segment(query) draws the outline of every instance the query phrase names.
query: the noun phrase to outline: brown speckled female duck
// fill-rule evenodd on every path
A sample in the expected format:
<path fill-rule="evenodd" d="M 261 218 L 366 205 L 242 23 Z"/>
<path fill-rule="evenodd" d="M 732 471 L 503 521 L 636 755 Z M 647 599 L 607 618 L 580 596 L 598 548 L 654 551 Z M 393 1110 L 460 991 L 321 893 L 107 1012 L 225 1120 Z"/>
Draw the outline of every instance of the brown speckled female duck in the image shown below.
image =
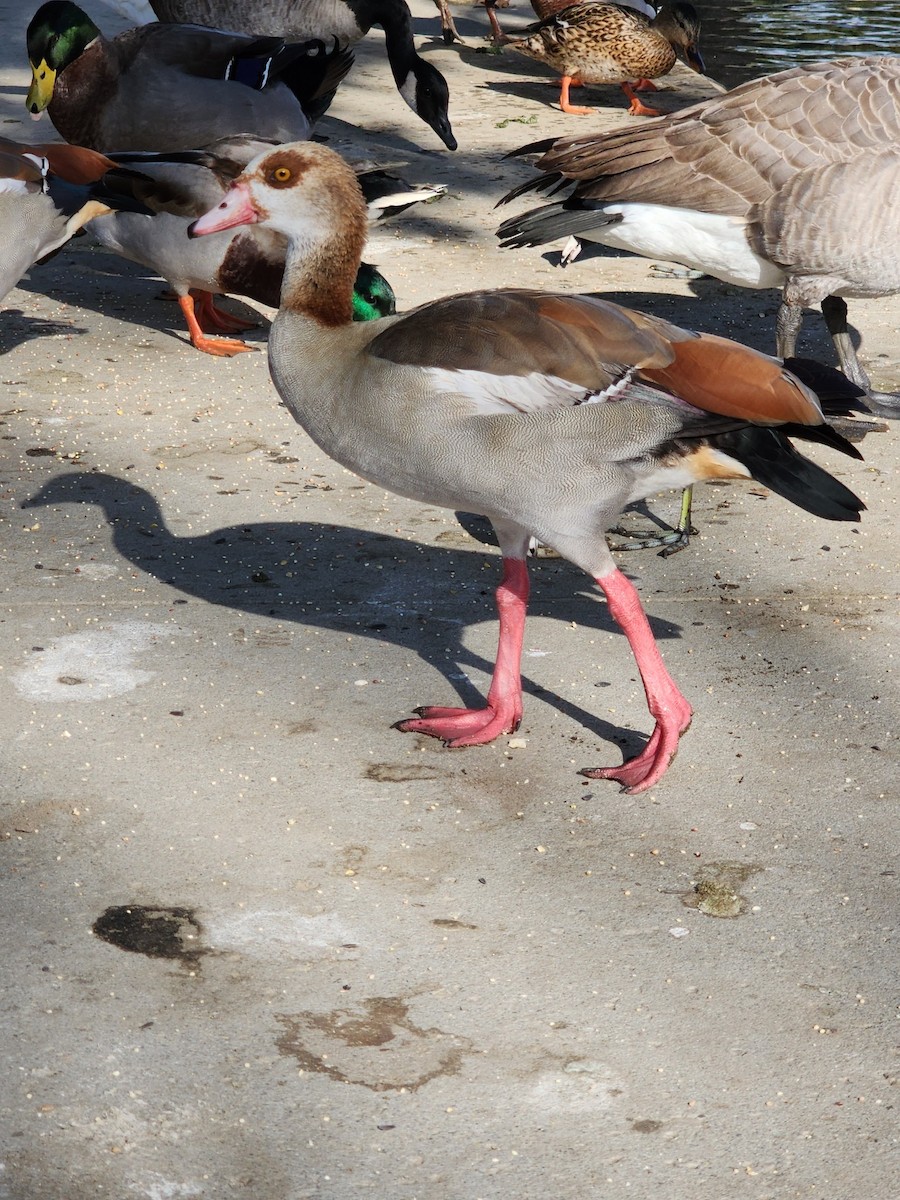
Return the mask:
<path fill-rule="evenodd" d="M 680 54 L 689 67 L 701 73 L 706 70 L 698 49 L 700 19 L 692 5 L 680 1 L 663 7 L 653 19 L 630 7 L 592 2 L 571 5 L 538 24 L 529 35 L 521 39 L 502 38 L 511 48 L 554 69 L 561 75 L 560 107 L 564 112 L 585 115 L 593 110 L 570 104 L 569 89 L 573 83 L 620 84 L 630 100 L 629 112 L 634 115 L 659 115 L 658 111 L 644 105 L 636 94 L 633 81 L 649 81 L 667 74 Z"/>

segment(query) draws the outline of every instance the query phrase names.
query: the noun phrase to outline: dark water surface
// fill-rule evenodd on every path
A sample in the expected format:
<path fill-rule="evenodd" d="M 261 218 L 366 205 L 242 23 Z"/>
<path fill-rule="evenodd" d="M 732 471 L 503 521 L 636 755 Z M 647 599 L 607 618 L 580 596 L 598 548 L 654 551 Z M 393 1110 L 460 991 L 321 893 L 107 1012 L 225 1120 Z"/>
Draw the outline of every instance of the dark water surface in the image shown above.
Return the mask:
<path fill-rule="evenodd" d="M 701 16 L 701 47 L 709 76 L 730 88 L 748 79 L 808 62 L 848 55 L 881 54 L 900 54 L 900 4 L 892 0 L 807 0 L 806 4 L 780 0 L 691 0 Z"/>

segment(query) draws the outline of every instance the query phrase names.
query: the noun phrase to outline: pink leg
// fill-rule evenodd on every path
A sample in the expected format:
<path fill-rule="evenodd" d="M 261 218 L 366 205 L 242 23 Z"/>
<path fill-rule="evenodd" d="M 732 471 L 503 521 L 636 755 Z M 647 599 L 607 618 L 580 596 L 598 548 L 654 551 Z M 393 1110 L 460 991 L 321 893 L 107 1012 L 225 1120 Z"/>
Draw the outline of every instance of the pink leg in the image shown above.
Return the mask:
<path fill-rule="evenodd" d="M 585 769 L 579 773 L 591 778 L 616 779 L 628 794 L 637 794 L 653 786 L 662 777 L 676 753 L 680 736 L 690 725 L 692 709 L 666 670 L 636 590 L 627 578 L 616 568 L 611 574 L 595 579 L 606 595 L 610 612 L 623 630 L 632 649 L 644 686 L 649 710 L 657 723 L 642 753 L 618 767 Z"/>
<path fill-rule="evenodd" d="M 401 721 L 395 726 L 402 731 L 421 733 L 444 740 L 448 746 L 461 747 L 488 743 L 502 734 L 514 732 L 518 728 L 522 715 L 522 693 L 520 667 L 529 585 L 525 561 L 517 558 L 503 558 L 503 579 L 495 592 L 500 628 L 497 656 L 492 680 L 485 709 L 448 708 L 431 706 L 418 709 L 419 717 Z"/>

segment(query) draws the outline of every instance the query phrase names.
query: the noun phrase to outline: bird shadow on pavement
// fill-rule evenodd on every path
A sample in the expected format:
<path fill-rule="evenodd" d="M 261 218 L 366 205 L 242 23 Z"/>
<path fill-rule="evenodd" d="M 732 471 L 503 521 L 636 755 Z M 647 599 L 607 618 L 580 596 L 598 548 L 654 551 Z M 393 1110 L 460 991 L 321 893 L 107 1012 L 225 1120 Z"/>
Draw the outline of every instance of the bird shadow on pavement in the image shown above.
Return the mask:
<path fill-rule="evenodd" d="M 463 644 L 464 630 L 483 621 L 495 622 L 494 591 L 500 576 L 498 558 L 465 548 L 423 544 L 355 528 L 309 521 L 250 523 L 219 528 L 198 536 L 180 536 L 170 530 L 157 500 L 148 490 L 110 474 L 76 471 L 52 477 L 22 507 L 29 508 L 77 505 L 102 508 L 116 550 L 127 562 L 187 596 L 235 610 L 374 639 L 408 649 L 448 679 L 466 705 L 480 706 L 484 700 L 468 677 L 469 669 L 490 674 L 494 664 Z M 579 636 L 620 631 L 586 577 L 564 559 L 534 564 L 530 616 L 559 618 L 579 626 Z M 647 735 L 618 727 L 525 677 L 523 688 L 604 741 L 622 745 L 626 757 L 638 751 Z M 90 543 L 109 538 L 92 513 L 86 513 L 83 534 L 67 522 L 67 540 Z M 637 673 L 629 650 L 623 639 L 608 672 Z M 654 635 L 661 640 L 681 637 L 679 624 L 651 616 Z M 429 703 L 446 702 L 447 696 L 423 697 Z M 607 685 L 599 664 L 597 687 Z M 466 537 L 454 530 L 450 537 Z"/>
<path fill-rule="evenodd" d="M 0 324 L 0 355 L 7 354 L 18 346 L 32 340 L 64 335 L 85 334 L 89 332 L 86 328 L 68 323 L 26 314 L 20 308 L 3 309 L 3 318 Z"/>

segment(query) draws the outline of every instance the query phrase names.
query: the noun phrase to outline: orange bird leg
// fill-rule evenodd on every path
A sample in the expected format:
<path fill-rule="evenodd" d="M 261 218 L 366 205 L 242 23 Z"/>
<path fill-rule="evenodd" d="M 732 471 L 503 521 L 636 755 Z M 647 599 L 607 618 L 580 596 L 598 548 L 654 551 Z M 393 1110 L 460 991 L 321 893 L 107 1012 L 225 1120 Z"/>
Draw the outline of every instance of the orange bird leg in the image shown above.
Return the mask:
<path fill-rule="evenodd" d="M 656 91 L 660 90 L 653 80 L 643 77 L 642 77 L 631 85 L 634 91 Z"/>
<path fill-rule="evenodd" d="M 590 778 L 613 779 L 621 783 L 626 794 L 636 794 L 648 789 L 658 782 L 667 769 L 677 750 L 680 736 L 689 726 L 692 714 L 691 707 L 679 690 L 666 669 L 660 654 L 636 589 L 618 569 L 595 580 L 606 596 L 610 613 L 621 627 L 629 642 L 643 682 L 649 710 L 657 723 L 642 753 L 617 767 L 584 769 L 579 773 Z"/>
<path fill-rule="evenodd" d="M 187 324 L 192 345 L 199 350 L 216 356 L 231 357 L 238 353 L 252 351 L 253 347 L 248 346 L 241 342 L 233 339 L 211 338 L 207 337 L 202 330 L 195 314 L 194 298 L 189 294 L 180 297 L 178 302 Z"/>
<path fill-rule="evenodd" d="M 576 85 L 581 81 L 576 81 L 570 76 L 564 75 L 561 80 L 560 105 L 562 111 L 570 114 L 581 115 L 589 115 L 594 111 L 590 108 L 579 106 L 575 106 L 570 103 L 569 94 L 570 86 Z"/>
<path fill-rule="evenodd" d="M 431 706 L 418 709 L 419 717 L 398 722 L 395 728 L 405 732 L 415 732 L 442 739 L 449 747 L 463 747 L 488 743 L 502 734 L 514 732 L 520 724 L 523 709 L 520 667 L 529 587 L 526 562 L 522 559 L 504 558 L 502 580 L 495 593 L 500 625 L 497 656 L 486 706 L 482 709 L 448 708 Z"/>
<path fill-rule="evenodd" d="M 661 115 L 660 110 L 646 106 L 635 93 L 633 85 L 627 82 L 622 82 L 621 87 L 630 102 L 628 111 L 630 115 L 657 116 Z"/>
<path fill-rule="evenodd" d="M 199 322 L 206 332 L 211 332 L 217 330 L 227 332 L 235 332 L 258 327 L 258 323 L 238 316 L 216 306 L 214 295 L 210 292 L 203 290 L 192 291 L 195 303 L 195 312 Z"/>

